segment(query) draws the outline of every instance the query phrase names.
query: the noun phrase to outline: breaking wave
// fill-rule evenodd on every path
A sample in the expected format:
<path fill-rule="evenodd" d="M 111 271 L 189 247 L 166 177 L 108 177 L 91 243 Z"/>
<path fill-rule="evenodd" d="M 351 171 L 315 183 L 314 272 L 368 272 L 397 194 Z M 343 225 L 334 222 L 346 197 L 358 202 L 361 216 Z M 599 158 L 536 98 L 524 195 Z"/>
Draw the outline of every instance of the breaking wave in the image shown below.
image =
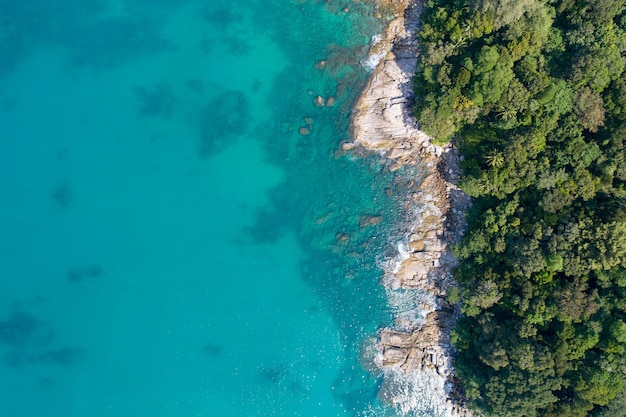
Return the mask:
<path fill-rule="evenodd" d="M 387 49 L 381 46 L 383 39 L 382 34 L 377 34 L 372 37 L 371 42 L 370 50 L 367 57 L 361 61 L 361 66 L 369 72 L 373 72 L 378 65 L 387 54 Z"/>

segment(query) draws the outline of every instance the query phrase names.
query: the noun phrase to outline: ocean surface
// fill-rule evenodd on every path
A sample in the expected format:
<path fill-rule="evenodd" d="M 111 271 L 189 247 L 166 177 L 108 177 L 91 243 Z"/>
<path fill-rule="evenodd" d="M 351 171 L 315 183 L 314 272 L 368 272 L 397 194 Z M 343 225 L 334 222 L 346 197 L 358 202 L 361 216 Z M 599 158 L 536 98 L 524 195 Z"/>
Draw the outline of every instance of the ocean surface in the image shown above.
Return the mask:
<path fill-rule="evenodd" d="M 383 25 L 368 2 L 287 0 L 78 0 L 0 1 L 0 413 L 4 417 L 380 416 L 396 414 L 376 399 L 381 375 L 370 371 L 376 328 L 391 323 L 379 263 L 394 248 L 394 228 L 399 216 L 393 174 L 383 174 L 377 158 L 356 159 L 337 150 L 348 139 L 350 110 L 368 75 L 362 64 L 371 40 Z M 317 95 L 333 106 L 315 106 Z"/>

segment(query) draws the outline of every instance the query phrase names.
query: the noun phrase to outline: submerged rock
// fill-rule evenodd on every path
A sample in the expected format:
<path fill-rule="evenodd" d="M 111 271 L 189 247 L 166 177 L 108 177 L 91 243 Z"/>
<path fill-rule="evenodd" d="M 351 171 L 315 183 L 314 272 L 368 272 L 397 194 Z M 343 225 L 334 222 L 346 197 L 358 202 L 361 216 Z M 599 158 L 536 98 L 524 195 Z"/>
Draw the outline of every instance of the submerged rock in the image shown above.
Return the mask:
<path fill-rule="evenodd" d="M 319 60 L 321 61 L 317 61 L 314 66 L 317 69 L 322 70 L 326 68 L 326 61 L 324 60 Z"/>
<path fill-rule="evenodd" d="M 360 225 L 360 228 L 364 228 L 368 226 L 371 226 L 379 224 L 382 220 L 383 219 L 381 215 L 366 215 L 361 217 L 359 225 Z"/>

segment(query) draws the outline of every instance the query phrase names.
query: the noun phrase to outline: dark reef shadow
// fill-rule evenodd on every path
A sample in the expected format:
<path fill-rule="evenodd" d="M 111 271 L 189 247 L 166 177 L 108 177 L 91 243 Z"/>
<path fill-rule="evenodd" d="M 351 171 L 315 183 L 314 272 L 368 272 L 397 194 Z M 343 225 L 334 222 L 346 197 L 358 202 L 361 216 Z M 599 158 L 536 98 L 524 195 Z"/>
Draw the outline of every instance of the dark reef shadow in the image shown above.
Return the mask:
<path fill-rule="evenodd" d="M 0 18 L 0 26 L 2 29 L 0 33 L 0 79 L 12 72 L 14 68 L 28 56 L 28 47 L 27 42 L 25 39 L 25 34 L 20 31 L 20 27 L 14 24 L 7 24 L 6 19 Z M 0 14 L 2 11 L 0 8 Z"/>
<path fill-rule="evenodd" d="M 202 352 L 206 355 L 211 357 L 215 357 L 221 354 L 222 350 L 223 350 L 223 346 L 217 344 L 209 343 L 203 347 Z"/>
<path fill-rule="evenodd" d="M 260 367 L 258 373 L 256 380 L 258 383 L 269 384 L 276 384 L 280 382 L 286 378 L 288 374 L 288 367 L 284 364 L 280 363 L 269 367 Z"/>
<path fill-rule="evenodd" d="M 196 93 L 200 94 L 204 93 L 205 89 L 204 83 L 203 80 L 195 78 L 190 78 L 192 79 L 187 80 L 186 85 L 190 90 Z"/>
<path fill-rule="evenodd" d="M 346 409 L 354 409 L 352 410 L 364 409 L 376 399 L 381 382 L 381 378 L 371 376 L 361 369 L 355 368 L 343 368 L 333 383 L 334 388 L 333 395 L 338 398 L 345 405 Z M 363 378 L 371 379 L 373 383 L 365 384 L 362 383 Z"/>
<path fill-rule="evenodd" d="M 133 90 L 136 98 L 139 102 L 139 107 L 138 114 L 145 117 L 152 117 L 171 118 L 176 101 L 176 97 L 172 91 L 172 87 L 170 83 L 166 81 L 163 82 L 156 83 L 151 87 L 135 87 Z"/>
<path fill-rule="evenodd" d="M 220 29 L 220 31 L 224 31 L 235 22 L 239 20 L 236 9 L 234 7 L 225 5 L 219 5 L 211 7 L 207 6 L 199 10 L 199 14 L 204 20 L 212 26 Z"/>
<path fill-rule="evenodd" d="M 58 349 L 45 351 L 43 352 L 31 355 L 28 358 L 30 364 L 46 364 L 61 365 L 65 367 L 72 366 L 84 353 L 83 349 L 69 348 L 67 347 Z"/>
<path fill-rule="evenodd" d="M 284 183 L 282 183 L 266 191 L 266 195 L 269 203 L 256 209 L 254 213 L 253 224 L 242 229 L 242 239 L 239 241 L 257 245 L 275 243 L 287 234 L 289 230 L 294 230 L 297 223 L 298 210 L 294 205 L 298 203 L 293 200 L 293 191 Z"/>
<path fill-rule="evenodd" d="M 301 381 L 297 380 L 293 380 L 288 384 L 288 388 L 291 393 L 297 396 L 302 396 L 306 394 L 308 390 L 308 389 L 305 384 Z"/>
<path fill-rule="evenodd" d="M 255 218 L 253 226 L 243 228 L 242 231 L 244 238 L 239 240 L 248 243 L 258 245 L 278 242 L 287 232 L 289 229 L 284 223 L 280 221 L 280 214 L 271 208 L 265 207 L 257 210 L 254 214 Z"/>
<path fill-rule="evenodd" d="M 163 50 L 171 46 L 161 35 L 163 19 L 151 9 L 151 14 L 136 8 L 124 16 L 107 16 L 110 6 L 107 0 L 57 0 L 48 2 L 36 1 L 0 1 L 0 79 L 8 74 L 27 58 L 31 52 L 41 45 L 60 47 L 67 51 L 67 59 L 71 65 L 79 67 L 87 66 L 96 69 L 109 69 L 141 56 Z"/>
<path fill-rule="evenodd" d="M 229 54 L 236 56 L 242 56 L 249 55 L 251 49 L 251 45 L 243 39 L 234 37 L 225 39 L 223 42 L 228 47 L 226 48 Z"/>
<path fill-rule="evenodd" d="M 248 101 L 244 93 L 234 90 L 229 90 L 220 94 L 206 105 L 200 115 L 200 145 L 199 154 L 201 158 L 207 158 L 221 152 L 236 141 L 238 137 L 247 131 L 250 118 Z"/>
<path fill-rule="evenodd" d="M 52 192 L 50 196 L 52 199 L 59 207 L 64 209 L 67 208 L 73 199 L 73 195 L 70 186 L 65 182 L 63 182 Z"/>
<path fill-rule="evenodd" d="M 32 365 L 60 365 L 66 367 L 72 366 L 83 354 L 83 350 L 72 348 L 60 348 L 62 349 L 48 350 L 35 353 L 31 353 L 23 349 L 9 352 L 4 357 L 5 365 L 16 370 L 21 370 Z"/>
<path fill-rule="evenodd" d="M 68 347 L 58 348 L 50 348 L 55 336 L 48 325 L 31 315 L 20 310 L 20 305 L 16 302 L 11 315 L 6 319 L 0 322 L 0 343 L 8 347 L 9 351 L 4 354 L 4 362 L 7 367 L 20 370 L 33 365 L 61 365 L 67 367 L 73 365 L 85 352 L 81 349 Z"/>
<path fill-rule="evenodd" d="M 69 271 L 66 276 L 68 281 L 74 283 L 100 278 L 105 275 L 104 269 L 99 265 L 90 265 L 84 267 L 78 268 L 74 268 Z"/>
<path fill-rule="evenodd" d="M 162 20 L 141 16 L 134 16 L 111 18 L 96 21 L 89 25 L 82 25 L 67 29 L 68 33 L 62 42 L 69 50 L 69 62 L 76 67 L 89 67 L 100 70 L 107 70 L 118 67 L 123 64 L 143 56 L 157 53 L 172 48 L 171 44 L 160 35 Z"/>
<path fill-rule="evenodd" d="M 0 321 L 0 343 L 7 345 L 14 348 L 18 348 L 24 346 L 33 342 L 41 331 L 41 323 L 32 316 L 26 313 L 15 310 L 9 318 L 3 321 Z"/>
<path fill-rule="evenodd" d="M 21 370 L 25 368 L 27 363 L 26 353 L 22 351 L 12 351 L 5 354 L 4 357 L 4 363 L 6 366 L 15 370 Z"/>

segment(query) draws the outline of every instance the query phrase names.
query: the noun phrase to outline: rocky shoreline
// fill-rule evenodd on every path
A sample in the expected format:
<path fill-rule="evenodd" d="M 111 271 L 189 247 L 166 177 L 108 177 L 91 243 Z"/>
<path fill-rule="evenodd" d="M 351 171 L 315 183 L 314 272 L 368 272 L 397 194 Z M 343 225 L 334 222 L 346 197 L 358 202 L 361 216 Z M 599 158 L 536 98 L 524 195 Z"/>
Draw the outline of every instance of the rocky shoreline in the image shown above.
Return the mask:
<path fill-rule="evenodd" d="M 403 412 L 431 410 L 442 416 L 470 416 L 459 389 L 452 363 L 454 350 L 450 340 L 450 334 L 460 313 L 443 299 L 450 288 L 456 285 L 450 271 L 458 264 L 450 252 L 450 245 L 458 242 L 465 230 L 464 211 L 470 206 L 470 199 L 455 186 L 460 176 L 458 153 L 452 145 L 438 146 L 432 144 L 429 137 L 419 130 L 417 122 L 412 115 L 413 81 L 419 50 L 416 33 L 419 28 L 420 6 L 411 0 L 379 0 L 379 7 L 394 11 L 396 16 L 389 24 L 385 32 L 372 47 L 368 61 L 375 68 L 366 87 L 356 103 L 352 119 L 353 143 L 346 143 L 342 146 L 345 151 L 377 152 L 384 157 L 386 168 L 400 176 L 418 172 L 418 178 L 409 177 L 405 205 L 405 236 L 398 248 L 398 255 L 387 262 L 384 283 L 393 309 L 394 300 L 410 295 L 418 311 L 407 314 L 396 314 L 395 326 L 380 330 L 378 341 L 379 353 L 377 363 L 384 375 L 379 398 L 396 406 Z"/>

